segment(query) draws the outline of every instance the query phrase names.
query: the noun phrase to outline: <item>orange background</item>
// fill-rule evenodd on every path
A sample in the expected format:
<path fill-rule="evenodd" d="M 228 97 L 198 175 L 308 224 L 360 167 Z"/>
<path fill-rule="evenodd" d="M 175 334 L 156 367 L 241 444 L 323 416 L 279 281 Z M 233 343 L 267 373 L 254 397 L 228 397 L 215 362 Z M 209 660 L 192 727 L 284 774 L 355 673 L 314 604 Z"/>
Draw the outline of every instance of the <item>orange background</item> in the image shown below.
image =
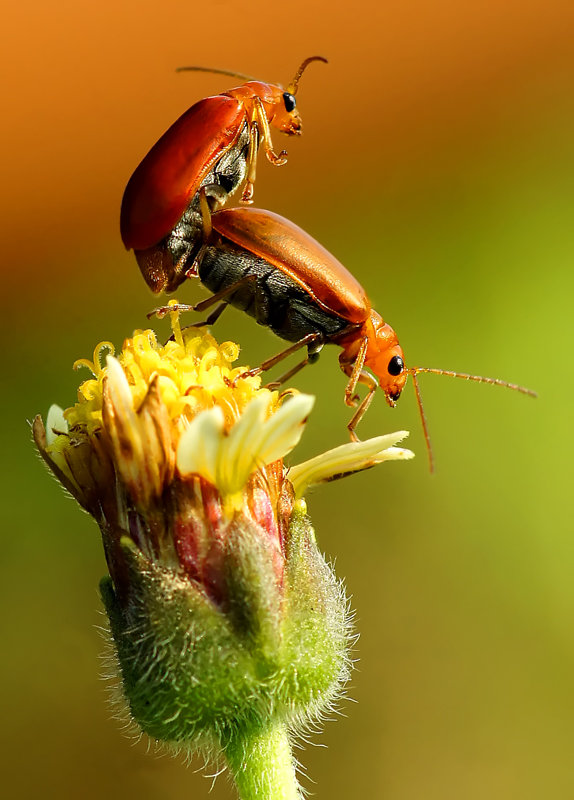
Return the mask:
<path fill-rule="evenodd" d="M 555 0 L 352 3 L 180 2 L 30 2 L 4 10 L 0 73 L 3 77 L 1 232 L 4 349 L 1 589 L 5 627 L 0 676 L 3 691 L 2 774 L 7 797 L 136 797 L 148 800 L 206 796 L 210 783 L 177 761 L 155 758 L 125 739 L 103 701 L 96 587 L 104 566 L 97 529 L 51 482 L 32 454 L 26 420 L 52 403 L 71 404 L 79 378 L 69 367 L 103 338 L 120 344 L 155 304 L 118 235 L 119 204 L 127 178 L 154 141 L 196 99 L 229 88 L 228 78 L 174 73 L 175 66 L 193 63 L 234 69 L 286 85 L 305 56 L 321 53 L 331 63 L 312 65 L 302 79 L 298 99 L 304 123 L 304 137 L 289 142 L 275 135 L 275 149 L 288 146 L 290 164 L 277 170 L 260 160 L 255 202 L 294 219 L 334 252 L 366 286 L 375 306 L 399 333 L 408 362 L 500 376 L 540 390 L 537 402 L 508 392 L 424 375 L 423 389 L 438 469 L 430 478 L 414 398 L 408 389 L 393 414 L 378 396 L 360 430 L 366 436 L 406 427 L 418 457 L 410 464 L 388 465 L 308 497 L 319 540 L 352 593 L 361 635 L 346 714 L 316 739 L 330 747 L 298 753 L 312 780 L 304 783 L 319 798 L 359 797 L 407 800 L 574 797 L 574 699 L 572 467 L 572 336 L 574 4 Z M 344 380 L 328 347 L 318 364 L 301 375 L 297 387 L 318 394 L 316 407 L 295 461 L 345 441 Z M 256 363 L 281 348 L 278 340 L 230 310 L 214 330 L 219 339 L 239 338 L 245 362 Z M 222 777 L 210 797 L 229 797 L 232 791 Z M 184 286 L 181 300 L 200 299 L 200 289 Z"/>

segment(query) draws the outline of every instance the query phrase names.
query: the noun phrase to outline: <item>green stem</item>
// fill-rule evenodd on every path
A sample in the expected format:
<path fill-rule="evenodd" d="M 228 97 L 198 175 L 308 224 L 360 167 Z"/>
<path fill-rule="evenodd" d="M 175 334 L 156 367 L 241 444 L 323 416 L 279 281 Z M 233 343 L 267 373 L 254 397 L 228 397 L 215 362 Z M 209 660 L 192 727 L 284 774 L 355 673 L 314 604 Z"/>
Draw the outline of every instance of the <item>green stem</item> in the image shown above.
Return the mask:
<path fill-rule="evenodd" d="M 235 779 L 239 794 L 240 800 L 301 800 L 301 796 L 296 778 L 293 756 L 286 728 L 282 724 L 260 730 L 253 734 L 239 734 L 229 742 L 225 749 L 227 760 Z"/>

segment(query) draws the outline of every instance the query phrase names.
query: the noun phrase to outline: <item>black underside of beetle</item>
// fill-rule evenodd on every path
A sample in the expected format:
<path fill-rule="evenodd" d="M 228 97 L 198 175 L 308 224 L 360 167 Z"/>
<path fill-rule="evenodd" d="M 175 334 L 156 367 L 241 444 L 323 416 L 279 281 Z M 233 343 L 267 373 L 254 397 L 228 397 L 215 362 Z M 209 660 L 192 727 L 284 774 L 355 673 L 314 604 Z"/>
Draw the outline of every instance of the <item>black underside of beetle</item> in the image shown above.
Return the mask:
<path fill-rule="evenodd" d="M 250 134 L 247 122 L 234 145 L 220 158 L 201 183 L 200 188 L 204 188 L 209 205 L 212 212 L 223 206 L 230 196 L 234 194 L 244 182 L 246 176 Z M 188 263 L 192 263 L 202 243 L 203 237 L 203 223 L 198 190 L 180 220 L 165 240 L 165 247 L 170 254 L 174 265 L 184 258 Z"/>
<path fill-rule="evenodd" d="M 323 343 L 330 341 L 338 334 L 349 327 L 349 321 L 326 311 L 317 304 L 305 289 L 278 268 L 270 264 L 264 259 L 224 239 L 216 245 L 208 247 L 199 266 L 199 279 L 214 294 L 231 286 L 241 280 L 246 279 L 233 293 L 225 297 L 225 301 L 254 318 L 261 325 L 269 327 L 276 335 L 285 340 L 295 342 L 312 333 L 319 334 Z M 250 281 L 246 276 L 252 276 Z"/>

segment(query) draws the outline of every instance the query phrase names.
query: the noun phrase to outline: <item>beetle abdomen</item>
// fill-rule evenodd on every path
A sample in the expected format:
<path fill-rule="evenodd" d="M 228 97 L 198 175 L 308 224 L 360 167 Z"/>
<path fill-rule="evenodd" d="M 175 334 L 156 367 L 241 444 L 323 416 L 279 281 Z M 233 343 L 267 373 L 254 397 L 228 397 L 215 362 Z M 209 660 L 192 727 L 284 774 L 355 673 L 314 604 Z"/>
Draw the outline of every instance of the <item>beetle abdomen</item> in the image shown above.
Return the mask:
<path fill-rule="evenodd" d="M 349 326 L 348 321 L 319 307 L 297 282 L 262 258 L 228 243 L 224 242 L 206 250 L 199 268 L 199 277 L 203 284 L 214 293 L 227 288 L 249 275 L 253 277 L 251 281 L 246 281 L 232 294 L 225 301 L 255 318 L 259 324 L 269 327 L 276 335 L 288 341 L 298 341 L 309 333 L 317 333 L 330 338 Z"/>

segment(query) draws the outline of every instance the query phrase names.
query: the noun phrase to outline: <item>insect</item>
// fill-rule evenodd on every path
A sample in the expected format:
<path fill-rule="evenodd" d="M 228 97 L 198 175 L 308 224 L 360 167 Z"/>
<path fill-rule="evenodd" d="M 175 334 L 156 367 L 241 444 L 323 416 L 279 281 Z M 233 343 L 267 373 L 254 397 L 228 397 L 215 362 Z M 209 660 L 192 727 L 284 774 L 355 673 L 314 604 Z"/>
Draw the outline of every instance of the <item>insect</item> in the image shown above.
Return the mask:
<path fill-rule="evenodd" d="M 204 311 L 218 303 L 216 308 L 201 325 L 212 325 L 229 303 L 243 311 L 293 345 L 240 376 L 255 375 L 268 370 L 301 348 L 307 347 L 306 357 L 278 379 L 273 385 L 279 385 L 293 376 L 307 364 L 316 361 L 324 344 L 336 344 L 342 348 L 338 363 L 348 379 L 344 402 L 356 410 L 347 426 L 353 439 L 357 440 L 355 430 L 371 403 L 378 384 L 383 391 L 388 405 L 394 408 L 409 375 L 413 379 L 432 471 L 432 450 L 417 378 L 418 373 L 427 372 L 502 386 L 533 396 L 537 395 L 529 389 L 497 379 L 425 367 L 406 367 L 403 352 L 395 332 L 372 307 L 364 288 L 338 260 L 302 229 L 288 220 L 270 211 L 244 207 L 219 210 L 209 218 L 212 226 L 198 269 L 198 278 L 214 295 L 194 306 L 179 304 L 164 306 L 150 313 L 161 316 L 174 311 Z M 358 383 L 367 386 L 367 393 L 361 402 L 355 393 Z"/>
<path fill-rule="evenodd" d="M 122 201 L 120 224 L 122 238 L 126 248 L 134 250 L 137 262 L 146 281 L 154 292 L 173 291 L 194 269 L 194 263 L 204 238 L 204 222 L 211 212 L 220 207 L 243 185 L 242 203 L 251 203 L 258 151 L 261 144 L 271 164 L 279 166 L 286 163 L 287 151 L 275 153 L 272 146 L 271 127 L 289 135 L 301 134 L 302 124 L 296 101 L 299 81 L 306 67 L 314 61 L 327 62 L 323 57 L 313 56 L 304 60 L 286 90 L 279 86 L 256 81 L 238 73 L 199 67 L 183 67 L 179 70 L 201 70 L 245 79 L 247 83 L 216 96 L 208 97 L 196 103 L 179 118 L 156 143 L 138 166 L 128 182 Z"/>

